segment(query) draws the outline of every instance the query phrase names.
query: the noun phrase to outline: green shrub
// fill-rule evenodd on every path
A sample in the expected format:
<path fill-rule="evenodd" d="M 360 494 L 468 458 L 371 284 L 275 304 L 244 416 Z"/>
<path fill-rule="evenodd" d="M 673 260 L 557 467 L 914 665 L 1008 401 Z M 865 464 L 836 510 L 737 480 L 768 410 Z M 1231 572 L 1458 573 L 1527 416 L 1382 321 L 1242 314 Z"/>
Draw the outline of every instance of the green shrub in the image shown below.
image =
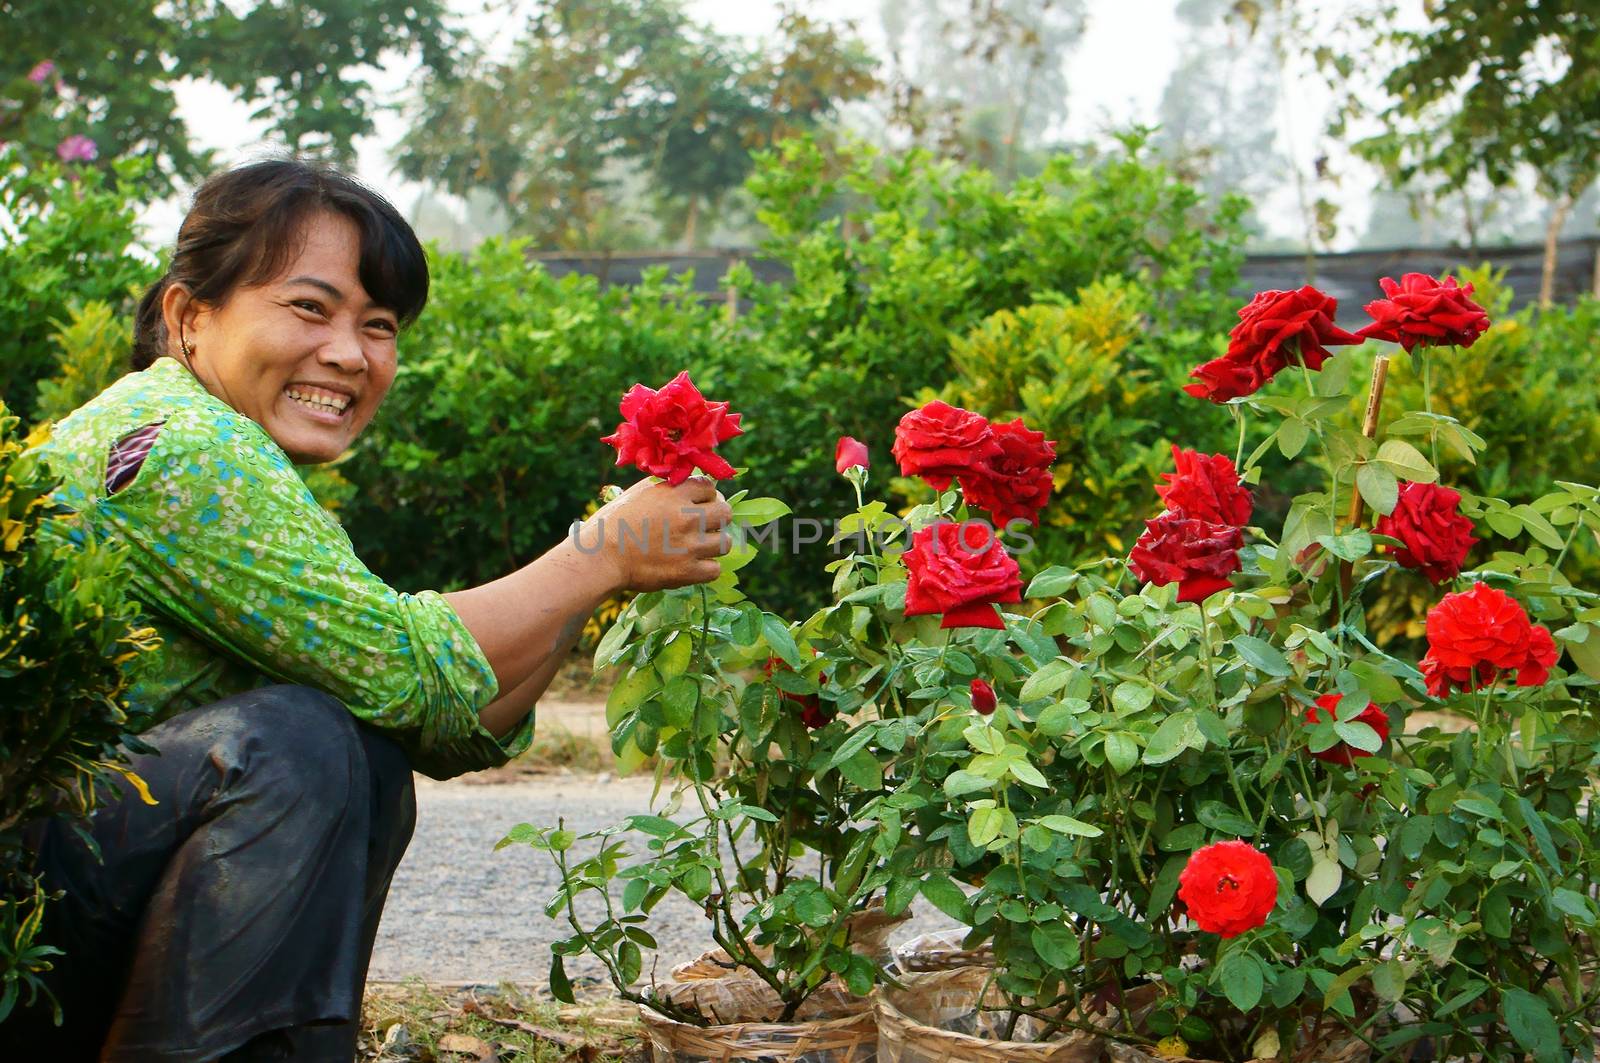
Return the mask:
<path fill-rule="evenodd" d="M 0 945 L 0 1020 L 25 992 L 31 998 L 52 951 L 33 942 L 46 896 L 29 872 L 20 844 L 20 828 L 41 817 L 59 813 L 84 814 L 94 806 L 97 784 L 110 769 L 125 772 L 120 746 L 126 733 L 134 729 L 123 700 L 128 666 L 154 643 L 152 630 L 138 626 L 138 606 L 127 596 L 122 551 L 93 541 L 73 543 L 67 516 L 47 497 L 58 482 L 27 448 L 40 441 L 40 431 L 24 440 L 15 431 L 18 422 L 0 403 L 0 765 Z"/>
<path fill-rule="evenodd" d="M 92 169 L 75 170 L 70 181 L 54 166 L 27 173 L 0 174 L 0 231 L 0 333 L 7 337 L 8 354 L 0 363 L 0 400 L 28 422 L 38 419 L 37 396 L 40 383 L 56 371 L 56 359 L 51 337 L 71 313 L 97 301 L 108 306 L 114 315 L 130 317 L 140 290 L 155 278 L 155 268 L 134 254 L 137 204 L 131 184 L 138 168 L 120 163 L 111 175 Z"/>
<path fill-rule="evenodd" d="M 1125 553 L 1152 506 L 1152 486 L 1171 463 L 1168 425 L 1185 396 L 1160 383 L 1159 352 L 1147 344 L 1143 308 L 1147 298 L 1137 284 L 1114 277 L 1083 288 L 1074 299 L 998 311 L 951 345 L 954 379 L 941 390 L 929 389 L 918 397 L 919 403 L 937 397 L 997 420 L 1021 419 L 1056 442 L 1055 491 L 1034 536 L 1038 548 L 1018 558 L 1025 566 L 1067 562 Z M 902 480 L 910 496 L 926 501 L 932 494 L 920 481 Z"/>
<path fill-rule="evenodd" d="M 881 470 L 886 467 L 895 424 L 924 388 L 941 388 L 958 377 L 951 339 L 968 334 L 997 312 L 1067 298 L 1100 280 L 1135 282 L 1143 294 L 1139 360 L 1151 386 L 1175 387 L 1193 365 L 1212 356 L 1239 300 L 1232 294 L 1242 257 L 1241 200 L 1229 199 L 1212 213 L 1199 192 L 1148 155 L 1141 135 L 1129 135 L 1115 153 L 1100 157 L 1057 157 L 1038 175 L 1005 187 L 987 171 L 959 168 L 920 152 L 892 158 L 860 145 L 831 160 L 813 141 L 795 138 L 764 157 L 749 185 L 771 237 L 761 249 L 793 270 L 792 285 L 760 285 L 739 271 L 731 278 L 754 307 L 740 323 L 751 346 L 768 353 L 740 361 L 764 373 L 782 370 L 778 388 L 739 387 L 731 394 L 749 405 L 749 420 L 783 428 L 763 435 L 779 443 L 751 457 L 752 482 L 787 499 L 802 514 L 840 513 L 850 502 L 850 487 L 832 471 L 832 441 L 841 433 L 867 441 Z M 811 584 L 819 567 L 764 553 L 745 576 L 752 593 L 782 603 L 813 602 L 824 588 Z M 1197 444 L 1224 439 L 1203 405 L 1168 401 L 1161 406 L 1162 431 Z M 1120 513 L 1110 522 L 1113 536 L 1124 529 Z"/>
<path fill-rule="evenodd" d="M 131 317 L 121 316 L 105 301 L 91 300 L 81 306 L 69 308 L 66 319 L 58 324 L 51 338 L 56 348 L 56 375 L 39 382 L 35 410 L 37 420 L 59 420 L 78 408 L 128 372 L 133 327 Z"/>

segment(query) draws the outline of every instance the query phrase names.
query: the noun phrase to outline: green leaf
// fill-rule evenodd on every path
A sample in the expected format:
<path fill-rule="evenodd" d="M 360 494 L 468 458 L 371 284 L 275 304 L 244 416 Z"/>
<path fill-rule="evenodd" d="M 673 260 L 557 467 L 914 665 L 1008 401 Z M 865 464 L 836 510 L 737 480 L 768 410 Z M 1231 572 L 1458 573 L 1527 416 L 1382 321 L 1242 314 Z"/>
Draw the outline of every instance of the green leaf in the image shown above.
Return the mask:
<path fill-rule="evenodd" d="M 1166 717 L 1148 741 L 1143 757 L 1145 764 L 1159 765 L 1168 762 L 1193 745 L 1203 745 L 1194 712 L 1190 710 L 1184 710 Z"/>
<path fill-rule="evenodd" d="M 946 776 L 943 785 L 944 793 L 951 798 L 957 798 L 969 793 L 989 790 L 994 787 L 995 781 L 966 770 L 957 770 Z"/>
<path fill-rule="evenodd" d="M 1254 956 L 1241 952 L 1230 952 L 1219 964 L 1218 973 L 1224 992 L 1230 1002 L 1241 1011 L 1248 1013 L 1259 1004 L 1264 988 L 1264 980 L 1261 968 Z"/>
<path fill-rule="evenodd" d="M 1384 515 L 1391 514 L 1397 504 L 1398 492 L 1398 482 L 1396 476 L 1387 466 L 1371 463 L 1364 463 L 1358 467 L 1356 475 L 1356 485 L 1366 503 L 1377 512 Z"/>
<path fill-rule="evenodd" d="M 1336 893 L 1342 881 L 1342 869 L 1337 860 L 1323 856 L 1314 860 L 1311 871 L 1306 880 L 1305 885 L 1307 897 L 1319 907 Z"/>
<path fill-rule="evenodd" d="M 1463 796 L 1456 799 L 1453 806 L 1476 816 L 1498 820 L 1504 818 L 1501 809 L 1494 803 L 1484 798 Z"/>
<path fill-rule="evenodd" d="M 573 989 L 564 967 L 564 958 L 559 953 L 552 953 L 548 980 L 552 996 L 559 1001 L 569 1004 L 575 1004 Z"/>
<path fill-rule="evenodd" d="M 1056 833 L 1072 836 L 1090 838 L 1100 837 L 1104 833 L 1101 828 L 1067 815 L 1053 814 L 1042 817 L 1037 820 L 1038 824 Z"/>
<path fill-rule="evenodd" d="M 1376 460 L 1389 468 L 1396 476 L 1413 482 L 1432 483 L 1438 479 L 1438 473 L 1427 459 L 1410 443 L 1397 439 L 1388 439 L 1379 448 Z"/>
<path fill-rule="evenodd" d="M 947 876 L 935 874 L 923 880 L 920 889 L 923 897 L 937 909 L 952 919 L 965 924 L 970 917 L 967 906 L 966 896 L 954 882 Z"/>
<path fill-rule="evenodd" d="M 1378 998 L 1388 1003 L 1395 1003 L 1403 997 L 1407 978 L 1404 966 L 1400 961 L 1391 959 L 1380 964 L 1371 972 L 1371 980 L 1373 989 Z"/>
<path fill-rule="evenodd" d="M 1332 554 L 1342 560 L 1353 563 L 1362 559 L 1371 554 L 1374 546 L 1371 534 L 1363 529 L 1355 529 L 1341 534 L 1319 536 L 1315 541 L 1324 546 Z"/>
<path fill-rule="evenodd" d="M 1540 1063 L 1564 1063 L 1567 1057 L 1562 1048 L 1560 1033 L 1549 1007 L 1542 999 L 1522 989 L 1509 987 L 1502 993 L 1502 1004 L 1508 1029 L 1517 1043 Z"/>
<path fill-rule="evenodd" d="M 761 620 L 762 634 L 767 644 L 782 660 L 793 668 L 800 668 L 801 662 L 798 647 L 787 626 L 781 619 L 771 613 L 763 613 Z"/>
<path fill-rule="evenodd" d="M 1600 633 L 1597 633 L 1597 625 L 1586 623 L 1587 635 L 1582 641 L 1562 640 L 1568 653 L 1583 672 L 1592 678 L 1600 679 Z"/>
<path fill-rule="evenodd" d="M 1107 760 L 1115 773 L 1119 775 L 1125 774 L 1137 764 L 1139 757 L 1139 748 L 1134 737 L 1127 732 L 1111 732 L 1104 737 L 1104 749 Z"/>
<path fill-rule="evenodd" d="M 1049 662 L 1032 674 L 1024 683 L 1018 695 L 1019 699 L 1024 702 L 1049 696 L 1067 685 L 1078 671 L 1078 663 L 1065 659 L 1057 659 Z"/>
<path fill-rule="evenodd" d="M 994 807 L 980 807 L 972 810 L 967 821 L 968 835 L 973 846 L 984 849 L 999 836 L 1004 824 L 1004 817 L 1001 809 Z"/>
<path fill-rule="evenodd" d="M 1036 953 L 1049 967 L 1061 971 L 1071 970 L 1077 963 L 1080 957 L 1080 949 L 1078 939 L 1070 926 L 1063 921 L 1035 925 L 1029 935 Z"/>
<path fill-rule="evenodd" d="M 1240 657 L 1258 670 L 1268 675 L 1279 677 L 1288 677 L 1294 672 L 1286 657 L 1275 647 L 1261 639 L 1245 635 L 1238 635 L 1231 641 Z"/>
<path fill-rule="evenodd" d="M 1351 664 L 1349 670 L 1358 680 L 1371 701 L 1381 704 L 1388 704 L 1400 701 L 1404 698 L 1404 692 L 1398 680 L 1370 660 L 1361 660 Z"/>
<path fill-rule="evenodd" d="M 618 972 L 623 985 L 631 985 L 637 981 L 642 971 L 642 955 L 639 946 L 631 940 L 624 940 L 618 950 Z"/>
<path fill-rule="evenodd" d="M 1079 578 L 1079 574 L 1073 569 L 1063 566 L 1051 566 L 1041 571 L 1030 581 L 1025 594 L 1027 598 L 1057 597 L 1074 585 Z"/>
<path fill-rule="evenodd" d="M 730 506 L 733 523 L 746 525 L 752 527 L 759 527 L 789 514 L 791 510 L 787 504 L 776 498 L 764 497 L 744 499 Z"/>
<path fill-rule="evenodd" d="M 1150 686 L 1144 683 L 1132 681 L 1123 681 L 1114 688 L 1111 700 L 1118 712 L 1124 715 L 1140 712 L 1149 706 L 1154 701 L 1155 692 Z"/>
<path fill-rule="evenodd" d="M 1278 447 L 1283 456 L 1288 459 L 1293 459 L 1300 453 L 1309 437 L 1310 431 L 1306 423 L 1298 419 L 1292 418 L 1285 421 L 1278 432 Z"/>
<path fill-rule="evenodd" d="M 1526 530 L 1540 543 L 1553 549 L 1560 550 L 1566 545 L 1563 537 L 1545 517 L 1529 505 L 1522 504 L 1514 507 L 1513 511 L 1520 520 Z"/>

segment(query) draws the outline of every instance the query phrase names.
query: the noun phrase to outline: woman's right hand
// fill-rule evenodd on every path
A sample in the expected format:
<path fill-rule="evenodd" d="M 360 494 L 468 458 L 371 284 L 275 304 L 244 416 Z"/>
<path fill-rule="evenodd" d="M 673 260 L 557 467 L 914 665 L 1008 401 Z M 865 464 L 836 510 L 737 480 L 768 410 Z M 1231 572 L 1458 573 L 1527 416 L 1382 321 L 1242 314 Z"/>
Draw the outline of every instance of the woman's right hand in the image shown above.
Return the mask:
<path fill-rule="evenodd" d="M 642 592 L 708 582 L 722 574 L 717 558 L 728 552 L 732 543 L 724 529 L 731 520 L 731 510 L 711 479 L 696 476 L 675 487 L 659 481 L 640 481 L 585 520 L 577 531 L 579 547 L 587 554 L 597 554 L 614 570 L 616 590 Z"/>

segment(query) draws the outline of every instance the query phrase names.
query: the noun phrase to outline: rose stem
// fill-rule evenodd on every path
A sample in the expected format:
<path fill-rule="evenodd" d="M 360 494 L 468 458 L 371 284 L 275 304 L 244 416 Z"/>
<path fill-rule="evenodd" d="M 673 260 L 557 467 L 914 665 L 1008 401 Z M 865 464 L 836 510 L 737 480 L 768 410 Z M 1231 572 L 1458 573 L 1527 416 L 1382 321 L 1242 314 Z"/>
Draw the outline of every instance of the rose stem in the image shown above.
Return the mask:
<path fill-rule="evenodd" d="M 1387 356 L 1380 355 L 1374 361 L 1363 427 L 1363 435 L 1369 439 L 1376 439 L 1382 399 L 1386 384 L 1389 361 Z M 1362 525 L 1363 503 L 1358 485 L 1353 482 L 1348 522 L 1352 528 L 1358 528 Z M 1341 585 L 1344 595 L 1348 596 L 1353 585 L 1353 563 L 1341 562 Z"/>

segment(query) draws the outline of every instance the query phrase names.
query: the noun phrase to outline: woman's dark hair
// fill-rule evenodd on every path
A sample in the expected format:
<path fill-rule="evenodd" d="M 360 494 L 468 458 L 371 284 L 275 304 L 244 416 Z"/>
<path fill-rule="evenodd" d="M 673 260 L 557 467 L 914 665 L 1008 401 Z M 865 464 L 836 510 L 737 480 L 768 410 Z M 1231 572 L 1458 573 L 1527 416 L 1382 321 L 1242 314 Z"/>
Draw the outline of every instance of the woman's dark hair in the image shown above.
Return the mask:
<path fill-rule="evenodd" d="M 133 369 L 144 369 L 169 351 L 161 301 L 170 284 L 182 283 L 200 303 L 221 307 L 236 289 L 264 283 L 282 271 L 298 250 L 302 223 L 317 211 L 332 211 L 353 220 L 360 232 L 359 279 L 373 301 L 395 313 L 402 327 L 414 320 L 426 303 L 429 280 L 425 254 L 411 227 L 387 199 L 350 177 L 327 166 L 287 158 L 253 163 L 209 177 L 200 187 L 180 228 L 167 273 L 147 290 L 138 307 L 132 357 Z"/>

